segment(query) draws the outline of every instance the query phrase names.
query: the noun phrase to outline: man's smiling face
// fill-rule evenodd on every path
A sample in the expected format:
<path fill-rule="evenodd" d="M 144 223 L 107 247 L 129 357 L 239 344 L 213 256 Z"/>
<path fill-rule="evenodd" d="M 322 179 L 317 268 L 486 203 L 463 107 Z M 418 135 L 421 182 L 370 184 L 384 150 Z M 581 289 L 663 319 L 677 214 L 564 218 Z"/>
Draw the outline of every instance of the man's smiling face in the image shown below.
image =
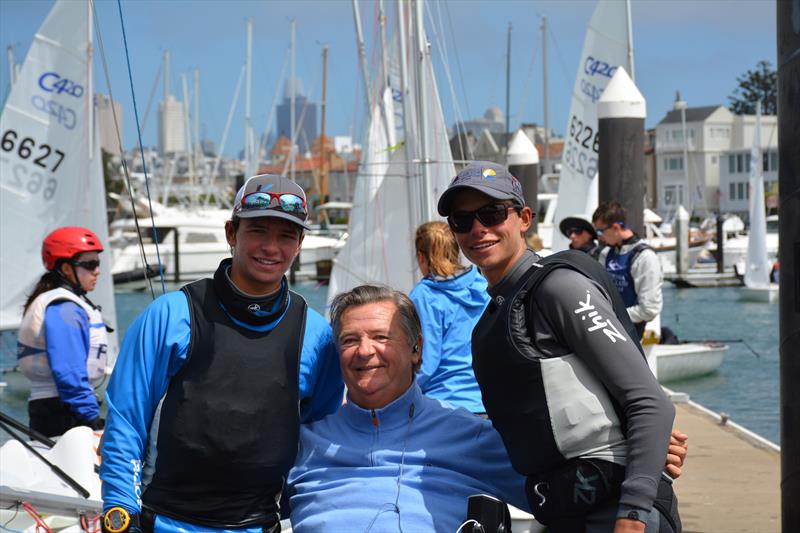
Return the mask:
<path fill-rule="evenodd" d="M 475 218 L 470 230 L 464 233 L 455 233 L 456 240 L 467 259 L 478 267 L 491 286 L 500 281 L 525 251 L 526 245 L 523 234 L 530 226 L 533 215 L 529 207 L 509 209 L 508 216 L 502 223 L 487 227 Z M 475 190 L 464 190 L 454 199 L 451 213 L 475 211 L 480 208 L 494 203 L 508 203 L 511 208 L 511 201 L 503 202 L 492 198 Z"/>
<path fill-rule="evenodd" d="M 399 397 L 410 387 L 414 372 L 413 368 L 420 358 L 421 349 L 415 352 L 401 325 L 401 319 L 396 305 L 390 301 L 381 301 L 349 308 L 342 314 L 337 342 L 339 348 L 341 367 L 350 400 L 362 408 L 375 409 L 384 407 Z M 421 343 L 419 338 L 415 344 Z"/>

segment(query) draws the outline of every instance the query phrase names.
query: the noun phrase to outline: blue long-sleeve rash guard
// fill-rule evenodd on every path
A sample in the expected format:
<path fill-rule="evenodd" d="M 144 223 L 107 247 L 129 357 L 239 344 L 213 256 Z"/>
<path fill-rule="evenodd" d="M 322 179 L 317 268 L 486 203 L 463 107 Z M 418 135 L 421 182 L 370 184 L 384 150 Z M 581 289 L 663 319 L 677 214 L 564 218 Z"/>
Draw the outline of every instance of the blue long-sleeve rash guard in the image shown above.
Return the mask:
<path fill-rule="evenodd" d="M 103 460 L 100 473 L 105 510 L 120 505 L 131 512 L 139 512 L 141 506 L 142 468 L 154 415 L 159 403 L 166 393 L 171 378 L 179 371 L 187 356 L 191 334 L 189 304 L 184 294 L 179 291 L 164 295 L 149 305 L 128 329 L 106 394 L 108 413 L 102 449 Z M 299 395 L 302 404 L 301 421 L 310 423 L 336 411 L 342 403 L 343 385 L 337 352 L 333 340 L 331 328 L 320 314 L 309 308 L 307 312 L 304 341 L 300 358 Z"/>
<path fill-rule="evenodd" d="M 67 404 L 75 416 L 81 421 L 90 422 L 99 417 L 99 406 L 88 378 L 87 365 L 87 358 L 90 345 L 90 325 L 89 318 L 85 310 L 72 301 L 58 301 L 48 306 L 45 312 L 44 323 L 47 355 L 49 364 L 61 401 Z"/>

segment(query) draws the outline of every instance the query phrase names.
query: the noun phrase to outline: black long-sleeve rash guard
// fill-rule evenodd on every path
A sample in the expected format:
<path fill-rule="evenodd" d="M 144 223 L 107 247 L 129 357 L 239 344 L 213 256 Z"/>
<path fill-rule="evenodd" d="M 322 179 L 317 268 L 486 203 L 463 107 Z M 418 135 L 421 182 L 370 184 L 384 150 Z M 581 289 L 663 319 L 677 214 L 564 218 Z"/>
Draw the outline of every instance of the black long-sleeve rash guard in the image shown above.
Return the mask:
<path fill-rule="evenodd" d="M 626 473 L 619 504 L 644 509 L 651 509 L 665 459 L 675 410 L 673 406 L 650 371 L 641 353 L 616 317 L 610 301 L 596 282 L 569 268 L 559 268 L 552 271 L 541 283 L 525 307 L 529 310 L 532 303 L 536 311 L 535 320 L 527 316 L 528 335 L 535 340 L 535 345 L 545 356 L 554 357 L 574 353 L 592 370 L 621 407 L 626 420 L 628 445 Z M 493 299 L 511 297 L 520 278 L 539 257 L 527 251 L 506 277 L 489 291 Z"/>

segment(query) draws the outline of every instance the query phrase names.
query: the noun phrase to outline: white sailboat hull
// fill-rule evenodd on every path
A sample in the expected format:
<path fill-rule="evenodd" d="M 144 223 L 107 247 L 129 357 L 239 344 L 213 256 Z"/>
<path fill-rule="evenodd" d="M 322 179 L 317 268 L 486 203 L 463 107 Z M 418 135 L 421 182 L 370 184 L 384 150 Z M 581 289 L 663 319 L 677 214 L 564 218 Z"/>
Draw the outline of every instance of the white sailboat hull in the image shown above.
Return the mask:
<path fill-rule="evenodd" d="M 658 344 L 645 346 L 649 358 L 655 357 L 657 368 L 656 378 L 661 383 L 698 377 L 712 373 L 718 369 L 729 346 L 717 343 L 690 343 L 677 344 Z"/>
<path fill-rule="evenodd" d="M 20 499 L 32 503 L 37 512 L 47 515 L 45 521 L 51 529 L 62 531 L 80 531 L 79 514 L 85 512 L 90 522 L 102 511 L 101 482 L 93 468 L 100 463 L 95 451 L 99 444 L 100 434 L 83 425 L 70 430 L 60 437 L 52 449 L 38 443 L 30 443 L 33 448 L 90 492 L 89 498 L 84 498 L 52 472 L 48 466 L 16 440 L 7 441 L 0 449 L 0 508 L 0 522 L 7 528 L 18 531 L 36 531 L 36 525 L 32 517 L 18 506 Z"/>
<path fill-rule="evenodd" d="M 779 289 L 779 285 L 773 283 L 768 286 L 760 287 L 744 286 L 740 288 L 739 297 L 740 301 L 764 303 L 772 303 L 778 301 Z"/>

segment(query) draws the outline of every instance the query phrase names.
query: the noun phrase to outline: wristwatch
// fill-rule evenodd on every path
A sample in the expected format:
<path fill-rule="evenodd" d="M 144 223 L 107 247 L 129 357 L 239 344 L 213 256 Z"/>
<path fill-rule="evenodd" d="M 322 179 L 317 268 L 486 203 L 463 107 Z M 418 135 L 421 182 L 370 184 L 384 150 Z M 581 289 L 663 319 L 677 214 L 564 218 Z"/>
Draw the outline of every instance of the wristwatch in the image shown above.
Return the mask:
<path fill-rule="evenodd" d="M 127 532 L 131 524 L 131 515 L 126 509 L 117 506 L 110 509 L 103 515 L 103 531 L 110 533 L 122 533 Z"/>

